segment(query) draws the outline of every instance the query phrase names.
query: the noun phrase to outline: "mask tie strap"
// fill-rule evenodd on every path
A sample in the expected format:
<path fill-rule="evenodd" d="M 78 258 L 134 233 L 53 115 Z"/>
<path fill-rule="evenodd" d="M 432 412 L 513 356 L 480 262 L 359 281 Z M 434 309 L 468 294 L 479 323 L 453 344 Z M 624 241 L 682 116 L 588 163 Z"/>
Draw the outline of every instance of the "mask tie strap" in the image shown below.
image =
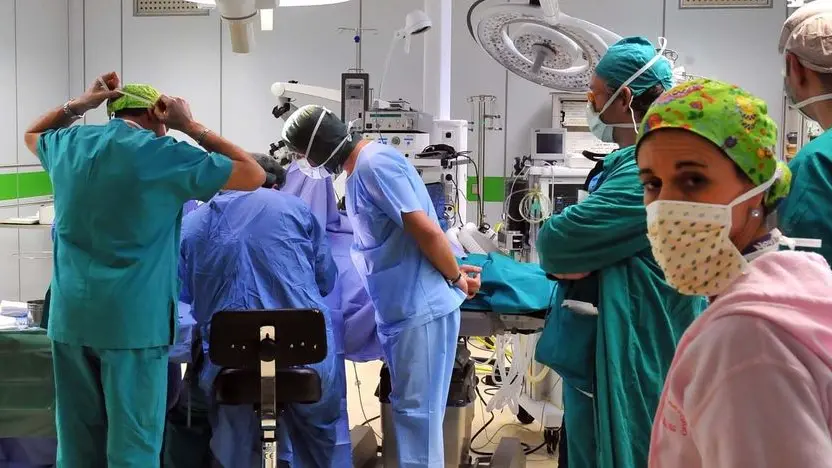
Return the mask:
<path fill-rule="evenodd" d="M 314 128 L 309 141 L 306 151 L 305 156 L 308 158 L 317 132 L 327 112 L 325 108 L 319 118 Z"/>
<path fill-rule="evenodd" d="M 781 169 L 778 167 L 775 172 L 773 176 L 766 182 L 743 194 L 738 197 L 727 206 L 733 207 L 738 205 L 762 193 L 764 193 L 781 177 L 782 173 Z"/>
<path fill-rule="evenodd" d="M 667 40 L 663 37 L 659 37 L 660 51 L 649 61 L 623 83 L 619 87 L 613 94 L 602 109 L 599 115 L 604 113 L 614 100 L 616 99 L 623 89 L 627 87 L 660 60 L 664 59 L 663 54 L 667 46 Z"/>

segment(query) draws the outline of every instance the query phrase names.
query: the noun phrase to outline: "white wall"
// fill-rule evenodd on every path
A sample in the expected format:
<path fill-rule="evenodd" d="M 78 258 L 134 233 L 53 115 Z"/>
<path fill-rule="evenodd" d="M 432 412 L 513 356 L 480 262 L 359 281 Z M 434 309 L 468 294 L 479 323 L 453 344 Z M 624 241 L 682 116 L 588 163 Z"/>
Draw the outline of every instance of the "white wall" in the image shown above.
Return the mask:
<path fill-rule="evenodd" d="M 276 102 L 269 92 L 272 82 L 292 80 L 339 89 L 341 73 L 354 66 L 355 52 L 352 32 L 338 32 L 338 27 L 357 27 L 359 15 L 358 1 L 322 7 L 282 8 L 275 11 L 275 31 L 257 33 L 257 43 L 251 55 L 232 54 L 227 31 L 215 11 L 208 17 L 133 17 L 133 0 L 0 0 L 0 98 L 8 110 L 0 114 L 0 174 L 39 170 L 39 163 L 22 144 L 22 131 L 36 116 L 78 94 L 97 76 L 108 71 L 119 71 L 124 82 L 149 83 L 166 93 L 187 99 L 197 120 L 251 151 L 266 151 L 279 136 L 282 122 L 272 118 L 271 111 Z M 43 295 L 51 275 L 51 259 L 44 252 L 51 249 L 48 231 L 0 229 L 0 299 L 33 299 Z M 364 0 L 364 27 L 378 30 L 365 35 L 363 43 L 363 67 L 371 76 L 371 86 L 377 86 L 393 32 L 403 26 L 405 15 L 414 8 L 423 8 L 423 0 Z M 414 39 L 410 55 L 403 55 L 400 44 L 385 84 L 385 98 L 405 98 L 417 107 L 422 107 L 423 39 Z M 0 218 L 34 214 L 38 205 L 17 207 L 16 202 L 0 202 Z M 102 123 L 107 120 L 103 108 L 87 114 L 86 123 Z"/>
<path fill-rule="evenodd" d="M 691 73 L 732 82 L 758 95 L 769 103 L 769 113 L 780 123 L 783 114 L 782 77 L 782 59 L 777 51 L 777 41 L 782 24 L 786 17 L 785 0 L 776 0 L 773 9 L 709 10 L 679 10 L 679 0 L 560 0 L 561 12 L 598 24 L 622 36 L 643 35 L 654 41 L 663 33 L 668 39 L 668 46 L 680 53 L 679 62 Z M 502 177 L 509 172 L 514 158 L 530 153 L 530 128 L 551 126 L 551 104 L 550 91 L 507 72 L 478 47 L 467 30 L 466 15 L 474 0 L 454 0 L 453 16 L 452 118 L 470 119 L 470 109 L 465 97 L 477 94 L 491 94 L 496 96 L 504 118 L 504 131 L 489 133 L 487 141 L 485 175 Z M 497 222 L 502 209 L 502 203 L 488 203 L 486 209 L 488 221 Z M 476 135 L 470 133 L 469 149 L 477 151 Z M 527 0 L 512 0 L 512 3 L 528 4 Z"/>

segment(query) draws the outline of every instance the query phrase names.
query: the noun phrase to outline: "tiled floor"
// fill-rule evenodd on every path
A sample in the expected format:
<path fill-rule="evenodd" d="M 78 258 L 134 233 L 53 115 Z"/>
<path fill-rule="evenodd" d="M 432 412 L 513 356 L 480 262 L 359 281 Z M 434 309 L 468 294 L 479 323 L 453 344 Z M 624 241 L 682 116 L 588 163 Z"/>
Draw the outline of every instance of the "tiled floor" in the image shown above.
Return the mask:
<path fill-rule="evenodd" d="M 379 379 L 380 362 L 376 362 L 356 365 L 358 379 L 352 362 L 347 362 L 348 408 L 351 426 L 359 423 L 380 414 L 380 406 L 378 400 L 374 395 Z M 501 437 L 517 437 L 530 446 L 536 447 L 542 443 L 542 429 L 539 422 L 526 426 L 521 425 L 513 415 L 506 409 L 501 412 L 495 412 L 495 419 L 488 427 L 472 444 L 472 448 L 485 452 L 492 451 Z M 534 454 L 527 456 L 527 468 L 533 468 L 544 467 L 553 468 L 557 466 L 555 458 L 547 457 L 545 447 Z M 490 417 L 484 410 L 484 405 L 478 401 L 472 430 L 472 434 L 479 430 Z M 369 423 L 378 435 L 382 434 L 380 424 L 378 420 Z M 359 390 L 356 386 L 357 381 L 361 383 L 359 396 Z"/>

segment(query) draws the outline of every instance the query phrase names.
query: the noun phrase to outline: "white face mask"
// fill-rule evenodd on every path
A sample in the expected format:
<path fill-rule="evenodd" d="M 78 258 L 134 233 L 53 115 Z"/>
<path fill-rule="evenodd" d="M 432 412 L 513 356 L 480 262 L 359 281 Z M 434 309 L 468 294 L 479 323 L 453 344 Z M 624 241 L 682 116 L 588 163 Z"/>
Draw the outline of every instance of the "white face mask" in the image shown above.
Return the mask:
<path fill-rule="evenodd" d="M 631 124 L 607 124 L 600 118 L 603 114 L 611 105 L 621 93 L 626 88 L 634 81 L 653 66 L 658 60 L 667 60 L 663 55 L 667 45 L 667 41 L 664 37 L 659 37 L 660 51 L 647 63 L 622 84 L 611 96 L 600 111 L 596 112 L 592 103 L 588 103 L 587 108 L 587 119 L 591 132 L 599 139 L 604 142 L 610 143 L 614 143 L 613 132 L 613 128 L 630 128 Z M 639 130 L 638 126 L 632 106 L 633 95 L 628 105 L 632 121 L 632 127 L 637 134 Z"/>
<path fill-rule="evenodd" d="M 722 292 L 744 273 L 747 261 L 729 238 L 732 225 L 732 208 L 768 190 L 780 176 L 779 168 L 770 180 L 740 196 L 727 205 L 661 200 L 654 201 L 646 207 L 647 214 L 648 236 L 655 259 L 664 272 L 666 281 L 681 293 L 688 295 L 715 296 Z"/>

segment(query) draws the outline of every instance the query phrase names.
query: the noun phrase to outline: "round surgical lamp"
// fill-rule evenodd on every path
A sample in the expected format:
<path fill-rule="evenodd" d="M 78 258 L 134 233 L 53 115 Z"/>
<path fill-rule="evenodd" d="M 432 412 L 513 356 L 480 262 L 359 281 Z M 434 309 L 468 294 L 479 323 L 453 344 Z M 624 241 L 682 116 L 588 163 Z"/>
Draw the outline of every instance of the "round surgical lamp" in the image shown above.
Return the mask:
<path fill-rule="evenodd" d="M 395 32 L 385 61 L 384 69 L 379 86 L 377 100 L 381 100 L 383 97 L 382 92 L 385 79 L 388 72 L 393 52 L 398 41 L 404 39 L 404 50 L 407 55 L 410 51 L 410 45 L 412 36 L 424 33 L 432 28 L 432 21 L 424 11 L 420 10 L 414 10 L 407 14 L 404 27 Z"/>
<path fill-rule="evenodd" d="M 470 34 L 483 50 L 502 66 L 518 76 L 534 83 L 562 92 L 586 92 L 595 67 L 610 45 L 621 39 L 618 35 L 600 26 L 569 16 L 561 11 L 558 0 L 531 0 L 525 5 L 518 3 L 507 3 L 492 5 L 485 4 L 485 0 L 474 1 L 468 12 L 467 23 Z"/>

